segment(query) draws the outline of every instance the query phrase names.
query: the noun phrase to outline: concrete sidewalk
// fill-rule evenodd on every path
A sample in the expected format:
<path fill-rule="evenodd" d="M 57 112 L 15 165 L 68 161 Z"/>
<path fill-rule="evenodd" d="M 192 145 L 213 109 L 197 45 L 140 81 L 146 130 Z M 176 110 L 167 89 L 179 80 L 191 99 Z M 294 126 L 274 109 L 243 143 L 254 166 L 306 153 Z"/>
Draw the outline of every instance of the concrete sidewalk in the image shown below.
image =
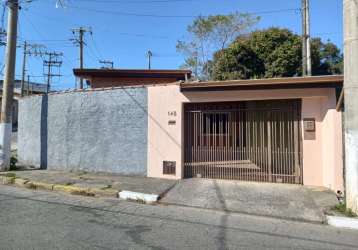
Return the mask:
<path fill-rule="evenodd" d="M 158 195 L 160 197 L 177 183 L 175 182 L 177 181 L 142 177 L 130 176 L 121 176 L 116 174 L 100 173 L 74 172 L 41 170 L 26 170 L 22 171 L 13 171 L 0 173 L 0 183 L 7 184 L 12 184 L 18 186 L 34 189 L 42 189 L 54 191 L 59 191 L 88 196 L 98 196 L 117 197 L 119 192 L 124 190 L 141 193 Z"/>
<path fill-rule="evenodd" d="M 205 209 L 272 217 L 301 221 L 321 223 L 325 222 L 325 211 L 330 209 L 338 203 L 336 196 L 332 191 L 320 188 L 313 188 L 297 185 L 276 184 L 200 179 L 185 179 L 179 181 L 131 176 L 122 176 L 114 174 L 58 171 L 40 170 L 25 170 L 0 173 L 0 183 L 35 189 L 42 189 L 86 196 L 118 197 L 119 191 L 128 191 L 136 194 L 156 195 L 160 197 L 159 203 L 166 205 L 184 206 Z M 145 199 L 137 198 L 128 198 L 132 200 L 149 203 Z"/>
<path fill-rule="evenodd" d="M 338 203 L 336 196 L 332 191 L 321 188 L 313 188 L 297 185 L 276 184 L 264 183 L 255 183 L 235 181 L 209 180 L 207 179 L 187 179 L 181 181 L 164 196 L 160 202 L 169 205 L 176 205 L 201 208 L 263 216 L 302 221 L 321 223 L 325 223 L 325 211 L 330 209 Z"/>

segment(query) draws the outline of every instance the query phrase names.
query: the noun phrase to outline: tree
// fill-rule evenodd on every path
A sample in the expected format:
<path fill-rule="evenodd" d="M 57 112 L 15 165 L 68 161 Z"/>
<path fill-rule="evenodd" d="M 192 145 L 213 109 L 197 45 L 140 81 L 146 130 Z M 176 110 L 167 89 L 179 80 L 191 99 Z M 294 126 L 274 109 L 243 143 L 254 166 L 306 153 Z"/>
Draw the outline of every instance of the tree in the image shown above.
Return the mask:
<path fill-rule="evenodd" d="M 264 67 L 262 62 L 257 56 L 253 49 L 248 44 L 243 41 L 239 41 L 234 43 L 227 49 L 218 51 L 214 56 L 214 60 L 212 64 L 212 77 L 217 80 L 244 79 L 260 77 L 260 76 L 264 71 Z"/>
<path fill-rule="evenodd" d="M 252 26 L 258 22 L 259 18 L 251 15 L 236 12 L 228 15 L 219 15 L 204 17 L 200 16 L 195 19 L 192 24 L 188 26 L 187 31 L 189 35 L 188 41 L 179 40 L 176 45 L 177 51 L 185 55 L 185 62 L 183 67 L 192 69 L 197 78 L 206 79 L 209 77 L 210 68 L 208 66 L 213 51 L 223 49 L 239 35 L 249 31 Z"/>
<path fill-rule="evenodd" d="M 273 28 L 253 32 L 247 36 L 240 36 L 231 44 L 227 48 L 220 50 L 214 54 L 214 58 L 212 64 L 212 77 L 217 80 L 241 79 L 260 78 L 285 77 L 302 75 L 302 67 L 301 36 L 295 34 L 287 29 Z M 337 46 L 330 42 L 323 43 L 319 37 L 312 39 L 312 67 L 314 75 L 337 74 L 342 73 L 342 65 L 343 57 Z"/>
<path fill-rule="evenodd" d="M 343 56 L 339 49 L 338 49 L 336 45 L 329 41 L 325 43 L 319 38 L 313 38 L 312 41 L 312 63 L 313 71 L 316 75 L 320 75 L 343 74 Z"/>

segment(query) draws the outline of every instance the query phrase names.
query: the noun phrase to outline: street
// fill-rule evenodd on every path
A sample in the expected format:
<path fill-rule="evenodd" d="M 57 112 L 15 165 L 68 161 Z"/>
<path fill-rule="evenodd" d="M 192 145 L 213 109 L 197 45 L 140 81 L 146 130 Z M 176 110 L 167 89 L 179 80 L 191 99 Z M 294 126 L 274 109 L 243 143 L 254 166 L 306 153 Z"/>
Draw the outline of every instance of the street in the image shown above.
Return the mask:
<path fill-rule="evenodd" d="M 324 225 L 288 221 L 269 218 L 227 213 L 183 207 L 158 205 L 153 206 L 121 201 L 114 199 L 102 199 L 31 190 L 4 186 L 0 186 L 0 245 L 0 249 L 357 249 L 358 243 L 358 231 L 348 230 L 341 230 Z"/>

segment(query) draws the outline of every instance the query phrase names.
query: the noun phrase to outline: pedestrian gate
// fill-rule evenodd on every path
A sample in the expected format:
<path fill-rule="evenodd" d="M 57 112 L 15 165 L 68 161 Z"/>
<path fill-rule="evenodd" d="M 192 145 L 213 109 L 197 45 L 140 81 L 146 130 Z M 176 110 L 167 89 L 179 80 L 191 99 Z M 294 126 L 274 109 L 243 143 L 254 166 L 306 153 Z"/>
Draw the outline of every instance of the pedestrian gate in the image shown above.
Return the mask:
<path fill-rule="evenodd" d="M 300 129 L 301 111 L 301 100 L 277 100 L 275 101 L 256 101 L 213 103 L 195 103 L 185 104 L 185 122 L 184 174 L 186 178 L 194 177 L 228 179 L 265 182 L 277 182 L 302 184 L 301 137 Z"/>

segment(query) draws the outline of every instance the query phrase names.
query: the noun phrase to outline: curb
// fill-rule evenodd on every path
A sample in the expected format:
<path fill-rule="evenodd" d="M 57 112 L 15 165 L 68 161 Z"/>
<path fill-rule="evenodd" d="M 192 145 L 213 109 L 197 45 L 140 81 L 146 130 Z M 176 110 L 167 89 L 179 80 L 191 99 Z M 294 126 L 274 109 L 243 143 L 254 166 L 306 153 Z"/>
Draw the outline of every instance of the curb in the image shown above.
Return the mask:
<path fill-rule="evenodd" d="M 327 221 L 328 225 L 329 225 L 340 228 L 345 228 L 358 230 L 358 218 L 352 218 L 336 216 L 327 216 Z"/>
<path fill-rule="evenodd" d="M 49 183 L 33 181 L 26 179 L 19 178 L 15 176 L 10 176 L 0 175 L 0 184 L 7 185 L 13 185 L 19 187 L 31 189 L 38 189 L 52 191 L 68 193 L 74 195 L 78 195 L 94 197 L 94 196 L 105 197 L 111 197 L 118 198 L 118 190 L 113 189 L 109 188 L 108 189 L 88 188 L 83 188 L 70 185 L 53 184 Z"/>
<path fill-rule="evenodd" d="M 69 185 L 53 185 L 53 191 L 63 192 L 75 195 L 90 196 L 94 196 L 96 195 L 89 190 L 90 189 L 85 188 L 81 188 Z"/>
<path fill-rule="evenodd" d="M 313 220 L 301 218 L 295 218 L 283 216 L 268 215 L 256 213 L 247 212 L 243 211 L 233 211 L 225 209 L 224 210 L 213 208 L 209 208 L 197 206 L 185 205 L 168 202 L 159 201 L 158 203 L 159 205 L 176 207 L 180 207 L 190 209 L 202 210 L 219 212 L 227 214 L 234 214 L 250 216 L 266 218 L 276 219 L 289 221 L 307 223 L 319 225 L 323 225 L 328 223 L 322 218 L 322 220 Z"/>
<path fill-rule="evenodd" d="M 135 201 L 140 203 L 151 204 L 156 203 L 159 199 L 159 195 L 152 194 L 148 194 L 137 192 L 135 192 L 123 190 L 124 191 L 119 192 L 118 195 L 120 199 L 131 201 Z"/>

